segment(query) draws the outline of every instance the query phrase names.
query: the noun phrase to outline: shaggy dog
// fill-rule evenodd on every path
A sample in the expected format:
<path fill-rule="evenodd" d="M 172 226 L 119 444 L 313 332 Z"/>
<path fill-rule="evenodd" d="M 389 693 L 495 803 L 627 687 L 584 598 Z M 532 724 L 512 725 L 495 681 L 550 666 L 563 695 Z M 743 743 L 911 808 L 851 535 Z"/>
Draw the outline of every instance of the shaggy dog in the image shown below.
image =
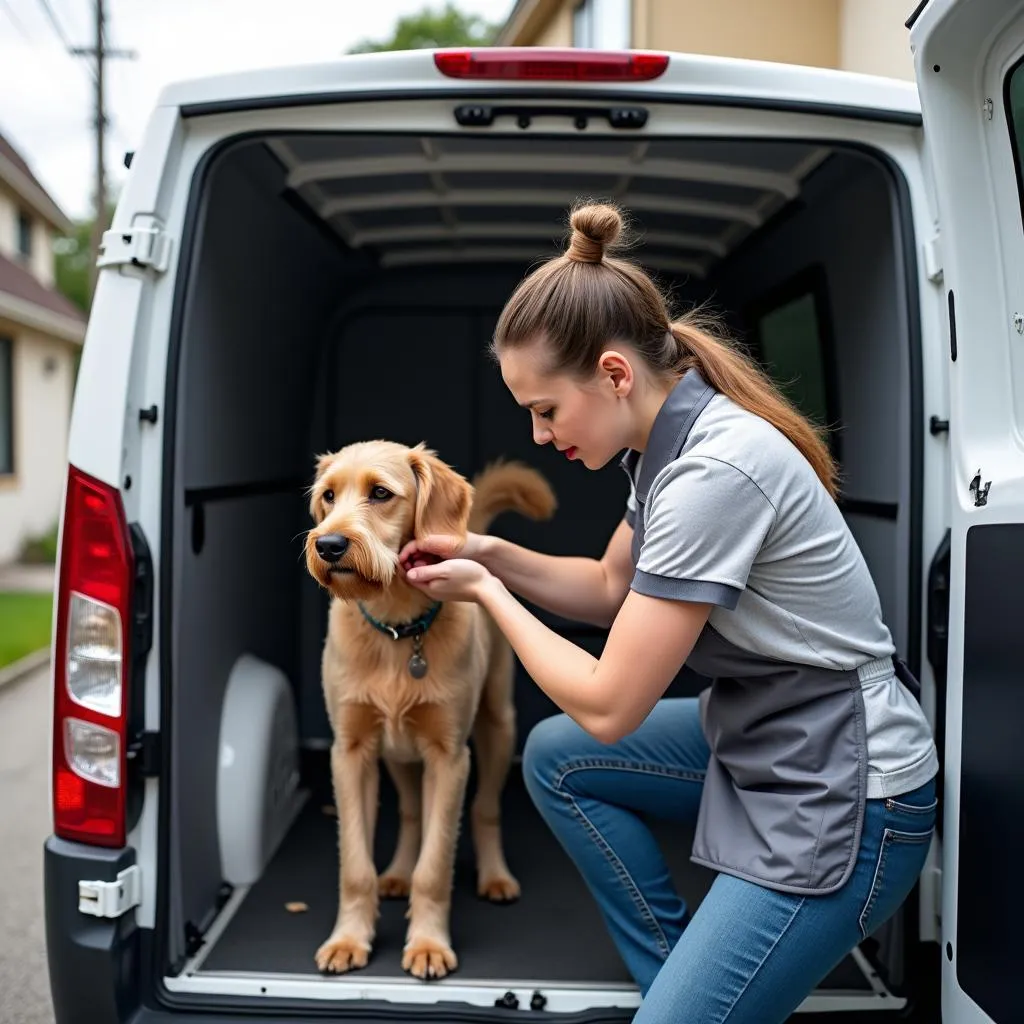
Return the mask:
<path fill-rule="evenodd" d="M 308 573 L 333 595 L 322 661 L 322 684 L 333 733 L 331 763 L 339 826 L 340 880 L 338 914 L 334 930 L 315 955 L 320 971 L 336 974 L 367 965 L 374 937 L 380 897 L 409 897 L 408 926 L 402 968 L 419 978 L 441 978 L 458 966 L 448 931 L 454 859 L 470 762 L 468 739 L 473 737 L 479 782 L 471 813 L 479 895 L 498 903 L 518 898 L 520 887 L 505 863 L 500 833 L 500 798 L 515 745 L 512 651 L 490 618 L 476 603 L 450 602 L 441 606 L 405 581 L 398 556 L 407 541 L 432 533 L 485 532 L 496 514 L 511 508 L 533 519 L 549 518 L 555 507 L 554 494 L 538 472 L 513 462 L 491 465 L 471 484 L 421 444 L 412 448 L 385 440 L 353 444 L 318 459 L 309 508 L 316 525 L 307 536 L 305 551 Z M 383 759 L 399 795 L 400 832 L 391 864 L 378 879 L 372 856 L 378 799 L 379 759 Z"/>

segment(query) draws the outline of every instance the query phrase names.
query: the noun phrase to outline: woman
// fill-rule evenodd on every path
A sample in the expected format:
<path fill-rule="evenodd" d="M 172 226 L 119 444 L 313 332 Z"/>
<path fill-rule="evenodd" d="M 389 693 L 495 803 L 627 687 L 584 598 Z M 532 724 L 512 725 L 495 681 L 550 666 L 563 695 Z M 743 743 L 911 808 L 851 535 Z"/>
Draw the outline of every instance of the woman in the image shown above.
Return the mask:
<path fill-rule="evenodd" d="M 534 439 L 597 471 L 622 450 L 631 490 L 624 517 L 601 560 L 544 556 L 494 537 L 425 537 L 402 552 L 409 581 L 437 599 L 479 601 L 495 619 L 533 679 L 565 713 L 541 722 L 526 740 L 523 766 L 530 795 L 591 889 L 618 949 L 644 995 L 636 1022 L 782 1022 L 848 952 L 899 908 L 923 867 L 935 823 L 937 755 L 926 717 L 894 669 L 894 648 L 871 577 L 835 502 L 837 469 L 820 437 L 751 361 L 688 317 L 671 324 L 662 295 L 638 266 L 604 255 L 623 227 L 616 208 L 590 204 L 573 212 L 570 248 L 520 282 L 498 321 L 493 345 L 505 383 L 533 420 Z M 719 873 L 692 920 L 641 814 L 667 815 L 696 822 L 693 860 Z M 510 592 L 563 616 L 611 626 L 600 660 L 543 626 Z M 715 681 L 698 699 L 661 699 L 684 662 Z"/>

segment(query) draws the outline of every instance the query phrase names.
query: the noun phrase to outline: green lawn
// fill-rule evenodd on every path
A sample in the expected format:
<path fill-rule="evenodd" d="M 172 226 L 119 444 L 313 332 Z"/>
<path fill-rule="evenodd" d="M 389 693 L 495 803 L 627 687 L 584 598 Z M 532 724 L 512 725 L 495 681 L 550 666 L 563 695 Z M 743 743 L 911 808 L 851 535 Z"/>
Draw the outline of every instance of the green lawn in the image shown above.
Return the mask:
<path fill-rule="evenodd" d="M 51 632 L 52 595 L 47 593 L 0 593 L 0 667 L 7 665 L 36 650 L 49 645 Z"/>

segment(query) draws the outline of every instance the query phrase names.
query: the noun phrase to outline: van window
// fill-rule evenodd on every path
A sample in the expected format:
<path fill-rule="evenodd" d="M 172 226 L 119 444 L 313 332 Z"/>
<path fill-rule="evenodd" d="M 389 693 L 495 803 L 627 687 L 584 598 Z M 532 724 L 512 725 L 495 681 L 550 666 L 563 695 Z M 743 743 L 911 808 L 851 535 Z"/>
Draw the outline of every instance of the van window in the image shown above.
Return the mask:
<path fill-rule="evenodd" d="M 1021 199 L 1022 217 L 1024 217 L 1024 62 L 1020 62 L 1008 75 L 1006 89 L 1006 106 L 1013 147 L 1019 194 Z"/>
<path fill-rule="evenodd" d="M 0 336 L 0 475 L 9 475 L 14 473 L 13 428 L 13 360 L 12 355 L 13 345 L 11 339 Z"/>
<path fill-rule="evenodd" d="M 800 274 L 756 302 L 746 312 L 746 318 L 753 334 L 754 354 L 788 398 L 807 416 L 820 426 L 835 427 L 839 421 L 824 271 L 815 269 Z"/>

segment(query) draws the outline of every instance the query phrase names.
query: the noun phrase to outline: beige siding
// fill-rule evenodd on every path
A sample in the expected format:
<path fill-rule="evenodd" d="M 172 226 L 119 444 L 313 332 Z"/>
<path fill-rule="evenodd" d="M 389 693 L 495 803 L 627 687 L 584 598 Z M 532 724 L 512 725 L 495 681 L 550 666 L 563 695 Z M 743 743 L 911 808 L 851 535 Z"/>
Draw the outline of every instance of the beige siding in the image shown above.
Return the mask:
<path fill-rule="evenodd" d="M 633 0 L 638 4 L 649 5 L 644 17 L 634 16 L 634 25 L 646 22 L 648 39 L 637 39 L 637 47 L 835 68 L 839 62 L 838 24 L 840 0 L 716 0 L 713 4 L 699 0 Z"/>
<path fill-rule="evenodd" d="M 574 6 L 574 2 L 564 2 L 553 14 L 551 18 L 538 34 L 533 44 L 538 46 L 567 47 L 573 45 L 572 14 Z"/>
<path fill-rule="evenodd" d="M 15 259 L 17 239 L 17 218 L 18 208 L 14 199 L 8 192 L 0 188 L 0 255 L 10 259 Z"/>
<path fill-rule="evenodd" d="M 55 281 L 55 271 L 52 244 L 53 240 L 50 227 L 40 219 L 36 218 L 33 223 L 32 240 L 32 254 L 30 272 L 46 286 L 52 288 Z"/>
<path fill-rule="evenodd" d="M 14 338 L 13 357 L 15 476 L 0 476 L 0 564 L 16 557 L 25 537 L 44 533 L 56 523 L 64 484 L 73 377 L 73 350 L 69 345 L 21 330 L 0 321 L 0 334 Z"/>
<path fill-rule="evenodd" d="M 846 70 L 914 81 L 915 75 L 908 33 L 903 24 L 912 8 L 912 4 L 888 0 L 842 0 L 840 34 L 840 67 Z"/>

